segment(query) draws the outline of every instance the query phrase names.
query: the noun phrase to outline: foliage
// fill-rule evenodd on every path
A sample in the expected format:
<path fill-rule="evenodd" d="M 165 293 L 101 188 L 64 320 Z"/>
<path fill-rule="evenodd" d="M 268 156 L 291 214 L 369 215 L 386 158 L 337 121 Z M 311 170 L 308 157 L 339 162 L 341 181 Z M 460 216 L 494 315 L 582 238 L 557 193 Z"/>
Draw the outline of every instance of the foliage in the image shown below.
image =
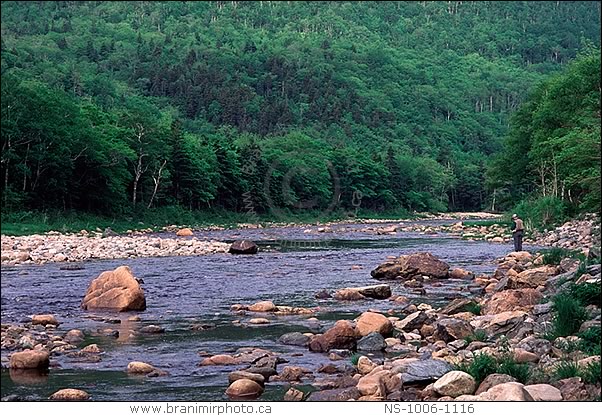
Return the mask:
<path fill-rule="evenodd" d="M 498 138 L 506 134 L 509 114 L 521 105 L 530 86 L 560 71 L 584 43 L 600 44 L 598 5 L 588 2 L 454 2 L 2 2 L 1 92 L 2 142 L 2 212 L 37 211 L 83 212 L 107 216 L 138 216 L 141 211 L 176 205 L 177 209 L 266 214 L 285 216 L 317 211 L 333 213 L 332 202 L 342 212 L 402 212 L 482 209 L 493 198 L 486 188 L 486 161 L 501 147 Z M 549 85 L 571 130 L 547 140 L 540 133 L 535 139 L 543 144 L 541 155 L 526 148 L 525 157 L 549 164 L 549 148 L 555 148 L 559 176 L 573 202 L 585 208 L 595 207 L 596 166 L 590 160 L 598 131 L 585 118 L 598 97 L 588 89 L 595 76 L 590 55 L 585 55 Z M 538 123 L 545 126 L 558 108 L 552 105 Z M 574 122 L 570 112 L 578 107 L 581 122 Z"/>
<path fill-rule="evenodd" d="M 552 329 L 549 335 L 552 337 L 565 337 L 575 334 L 579 329 L 581 324 L 588 318 L 588 314 L 579 301 L 568 294 L 561 292 L 553 297 L 553 312 Z"/>
<path fill-rule="evenodd" d="M 520 363 L 516 362 L 514 358 L 509 354 L 505 354 L 498 359 L 497 365 L 498 365 L 496 373 L 506 374 L 511 376 L 518 380 L 521 383 L 526 384 L 530 376 L 530 369 L 528 364 L 524 363 Z"/>
<path fill-rule="evenodd" d="M 581 350 L 589 355 L 600 355 L 602 346 L 601 339 L 601 329 L 598 325 L 597 327 L 592 327 L 577 334 L 580 339 L 579 346 L 580 350 Z"/>
<path fill-rule="evenodd" d="M 543 263 L 546 265 L 559 265 L 563 258 L 573 258 L 584 259 L 583 254 L 577 251 L 571 250 L 564 248 L 554 247 L 543 251 Z"/>
<path fill-rule="evenodd" d="M 602 294 L 601 285 L 600 281 L 593 283 L 588 283 L 574 284 L 570 285 L 569 290 L 570 295 L 578 301 L 582 306 L 595 305 L 598 307 L 602 307 Z"/>
<path fill-rule="evenodd" d="M 569 216 L 569 204 L 558 198 L 549 196 L 533 199 L 526 199 L 520 202 L 513 208 L 513 212 L 517 213 L 523 220 L 527 229 L 537 228 L 541 229 L 564 222 Z"/>
<path fill-rule="evenodd" d="M 357 366 L 359 359 L 362 355 L 361 354 L 353 353 L 350 358 L 350 361 L 353 366 Z"/>
<path fill-rule="evenodd" d="M 598 361 L 591 362 L 584 368 L 581 369 L 581 377 L 585 383 L 594 384 L 600 384 L 602 377 L 602 371 L 601 364 L 600 360 L 596 360 Z"/>
<path fill-rule="evenodd" d="M 462 362 L 456 365 L 455 369 L 468 373 L 474 378 L 477 384 L 481 383 L 489 374 L 497 373 L 497 362 L 495 358 L 485 353 L 479 353 L 467 362 Z"/>
<path fill-rule="evenodd" d="M 470 303 L 466 305 L 465 310 L 466 311 L 478 316 L 479 315 L 480 315 L 482 310 L 482 306 L 480 304 L 476 303 Z M 478 341 L 483 341 L 485 340 L 480 340 L 480 338 L 486 337 L 486 332 L 484 332 L 484 330 L 477 329 L 474 334 L 475 339 Z"/>
<path fill-rule="evenodd" d="M 570 361 L 562 361 L 556 365 L 552 377 L 558 380 L 581 376 L 581 372 L 579 367 L 577 363 Z"/>

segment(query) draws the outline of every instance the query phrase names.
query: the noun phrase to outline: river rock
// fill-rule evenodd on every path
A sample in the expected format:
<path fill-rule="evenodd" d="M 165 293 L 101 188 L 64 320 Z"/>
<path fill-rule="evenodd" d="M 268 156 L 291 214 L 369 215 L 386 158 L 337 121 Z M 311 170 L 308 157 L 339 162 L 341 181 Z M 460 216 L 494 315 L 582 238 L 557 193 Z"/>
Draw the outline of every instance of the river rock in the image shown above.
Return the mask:
<path fill-rule="evenodd" d="M 149 334 L 157 334 L 164 333 L 165 329 L 164 328 L 157 325 L 150 325 L 140 328 L 140 332 L 142 333 Z"/>
<path fill-rule="evenodd" d="M 81 401 L 88 400 L 90 397 L 88 393 L 84 391 L 78 389 L 74 389 L 68 388 L 70 389 L 62 389 L 56 392 L 49 397 L 50 400 L 69 401 Z"/>
<path fill-rule="evenodd" d="M 37 325 L 51 325 L 58 326 L 59 324 L 58 320 L 56 319 L 54 315 L 50 314 L 44 314 L 40 315 L 33 315 L 32 318 L 32 324 Z"/>
<path fill-rule="evenodd" d="M 439 311 L 440 314 L 451 315 L 466 311 L 472 306 L 476 306 L 476 302 L 474 300 L 466 298 L 457 298 L 449 303 Z"/>
<path fill-rule="evenodd" d="M 176 236 L 183 237 L 188 237 L 193 236 L 193 231 L 189 228 L 184 228 L 177 231 Z"/>
<path fill-rule="evenodd" d="M 231 245 L 229 249 L 229 253 L 234 254 L 256 254 L 258 251 L 258 246 L 254 242 L 246 240 L 242 240 L 240 241 L 236 241 Z"/>
<path fill-rule="evenodd" d="M 495 340 L 502 335 L 511 336 L 511 334 L 521 329 L 525 321 L 527 314 L 521 311 L 508 311 L 494 315 L 482 316 L 478 317 L 471 321 L 471 324 L 477 328 L 485 330 L 490 338 Z"/>
<path fill-rule="evenodd" d="M 465 270 L 461 268 L 454 268 L 449 271 L 449 278 L 456 279 L 469 279 L 473 278 L 473 274 L 469 271 Z"/>
<path fill-rule="evenodd" d="M 248 310 L 254 312 L 274 312 L 278 310 L 278 309 L 274 304 L 272 301 L 260 301 L 248 307 Z"/>
<path fill-rule="evenodd" d="M 345 388 L 316 391 L 312 392 L 306 401 L 338 401 L 336 402 L 355 400 L 359 399 L 361 395 L 358 389 L 354 386 Z"/>
<path fill-rule="evenodd" d="M 328 329 L 324 334 L 313 336 L 309 344 L 309 350 L 317 352 L 325 352 L 334 349 L 351 349 L 355 347 L 357 339 L 362 336 L 357 331 L 352 322 L 345 320 L 338 320 L 332 328 Z"/>
<path fill-rule="evenodd" d="M 375 363 L 367 357 L 365 356 L 360 356 L 358 360 L 357 367 L 358 372 L 362 375 L 365 375 L 371 372 L 377 367 L 377 364 Z"/>
<path fill-rule="evenodd" d="M 246 379 L 251 380 L 257 383 L 262 386 L 264 385 L 265 379 L 261 374 L 253 373 L 245 371 L 233 371 L 228 376 L 229 383 L 231 384 L 238 380 L 242 379 Z"/>
<path fill-rule="evenodd" d="M 560 390 L 548 384 L 536 384 L 532 385 L 525 386 L 525 388 L 535 401 L 562 401 L 563 399 Z"/>
<path fill-rule="evenodd" d="M 148 374 L 158 369 L 155 368 L 155 367 L 147 363 L 137 361 L 133 361 L 128 364 L 126 371 L 130 374 Z"/>
<path fill-rule="evenodd" d="M 212 356 L 204 359 L 199 365 L 201 366 L 222 365 L 235 365 L 241 363 L 234 357 L 229 355 L 223 354 Z"/>
<path fill-rule="evenodd" d="M 423 326 L 425 324 L 430 321 L 429 316 L 423 311 L 417 311 L 410 314 L 403 319 L 394 323 L 396 329 L 402 331 L 411 331 L 416 329 L 420 330 Z"/>
<path fill-rule="evenodd" d="M 353 301 L 364 300 L 367 298 L 358 291 L 350 288 L 346 288 L 336 291 L 333 296 L 336 300 L 343 301 Z"/>
<path fill-rule="evenodd" d="M 350 288 L 357 291 L 364 296 L 369 298 L 380 299 L 386 299 L 392 296 L 391 287 L 387 284 L 378 284 L 380 285 L 375 285 L 358 287 Z"/>
<path fill-rule="evenodd" d="M 85 336 L 83 332 L 81 330 L 75 329 L 71 329 L 73 330 L 68 331 L 64 337 L 63 340 L 68 343 L 72 344 L 76 344 L 80 343 L 84 340 Z"/>
<path fill-rule="evenodd" d="M 279 342 L 283 344 L 289 345 L 300 346 L 306 346 L 310 343 L 310 338 L 302 333 L 298 332 L 293 332 L 291 333 L 287 333 L 283 335 L 279 338 Z"/>
<path fill-rule="evenodd" d="M 479 395 L 479 400 L 488 401 L 534 401 L 533 397 L 529 393 L 522 384 L 515 382 L 510 382 L 497 385 L 484 392 Z"/>
<path fill-rule="evenodd" d="M 35 350 L 25 350 L 25 351 L 13 353 L 10 357 L 9 365 L 10 369 L 32 369 L 42 371 L 48 370 L 50 361 L 49 360 L 49 354 L 47 351 Z"/>
<path fill-rule="evenodd" d="M 438 394 L 455 398 L 461 395 L 468 395 L 473 393 L 476 388 L 476 384 L 475 380 L 472 376 L 465 372 L 455 370 L 457 371 L 451 371 L 445 374 L 434 383 L 433 388 Z"/>
<path fill-rule="evenodd" d="M 81 351 L 84 353 L 101 353 L 101 349 L 99 348 L 97 344 L 90 344 L 82 349 Z"/>
<path fill-rule="evenodd" d="M 301 381 L 301 378 L 311 373 L 311 370 L 304 368 L 296 366 L 285 366 L 282 370 L 278 377 L 281 380 L 289 382 L 297 382 Z"/>
<path fill-rule="evenodd" d="M 409 255 L 403 255 L 397 258 L 393 261 L 384 262 L 371 272 L 371 276 L 376 279 L 410 279 L 416 276 L 426 276 L 434 278 L 447 278 L 448 275 L 449 265 L 439 259 L 431 254 L 423 252 Z"/>
<path fill-rule="evenodd" d="M 479 395 L 482 393 L 487 391 L 493 387 L 497 385 L 503 384 L 511 382 L 518 382 L 515 378 L 509 375 L 505 374 L 494 373 L 489 375 L 484 379 L 476 390 L 475 395 Z"/>
<path fill-rule="evenodd" d="M 392 373 L 400 373 L 404 384 L 408 383 L 425 382 L 435 380 L 454 369 L 449 363 L 443 360 L 435 359 L 430 359 L 422 360 L 415 358 L 407 358 L 393 361 L 393 366 Z"/>
<path fill-rule="evenodd" d="M 82 304 L 82 309 L 105 309 L 117 311 L 131 311 L 129 310 L 141 311 L 146 309 L 146 302 L 144 293 L 138 281 L 134 276 L 128 266 L 121 266 L 112 271 L 105 271 L 100 276 L 93 280 L 89 287 Z"/>
<path fill-rule="evenodd" d="M 401 385 L 401 378 L 399 374 L 395 374 L 388 370 L 381 369 L 381 367 L 377 367 L 374 371 L 360 379 L 356 387 L 362 396 L 368 396 L 372 398 L 368 400 L 382 400 L 386 399 L 388 393 L 390 393 L 399 389 Z"/>
<path fill-rule="evenodd" d="M 230 398 L 237 399 L 255 399 L 259 397 L 263 393 L 264 389 L 260 384 L 252 380 L 248 379 L 239 379 L 234 382 L 227 388 L 226 393 Z"/>
<path fill-rule="evenodd" d="M 526 270 L 521 272 L 516 275 L 509 275 L 508 288 L 514 289 L 519 288 L 536 288 L 545 286 L 550 278 L 556 274 L 556 267 L 547 265 Z"/>
<path fill-rule="evenodd" d="M 392 333 L 393 327 L 392 323 L 388 318 L 381 314 L 372 312 L 365 312 L 357 319 L 357 331 L 360 336 L 365 336 L 371 333 L 376 332 L 382 334 L 383 336 L 387 336 Z"/>
<path fill-rule="evenodd" d="M 435 325 L 434 340 L 442 340 L 447 343 L 455 340 L 464 339 L 469 336 L 472 335 L 473 331 L 471 324 L 467 321 L 461 319 L 451 318 L 447 318 L 436 321 Z"/>
<path fill-rule="evenodd" d="M 384 338 L 380 333 L 376 332 L 372 332 L 358 340 L 357 345 L 357 351 L 381 351 L 386 349 L 387 345 Z"/>
<path fill-rule="evenodd" d="M 495 293 L 485 304 L 483 308 L 483 314 L 497 314 L 508 311 L 528 311 L 541 301 L 543 297 L 540 292 L 533 288 L 523 288 L 521 289 L 511 289 Z"/>
<path fill-rule="evenodd" d="M 304 397 L 304 393 L 303 392 L 299 390 L 294 388 L 289 388 L 291 389 L 288 389 L 284 396 L 284 401 L 289 402 L 298 402 L 302 401 Z"/>
<path fill-rule="evenodd" d="M 269 324 L 270 322 L 268 319 L 264 318 L 254 318 L 249 320 L 249 323 L 252 324 L 258 325 Z"/>

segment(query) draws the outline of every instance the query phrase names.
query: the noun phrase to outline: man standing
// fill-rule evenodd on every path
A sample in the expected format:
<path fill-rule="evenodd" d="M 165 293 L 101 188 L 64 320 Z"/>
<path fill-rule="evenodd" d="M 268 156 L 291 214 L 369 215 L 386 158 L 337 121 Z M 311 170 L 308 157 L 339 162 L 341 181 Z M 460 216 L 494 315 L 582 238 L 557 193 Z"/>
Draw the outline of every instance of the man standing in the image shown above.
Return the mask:
<path fill-rule="evenodd" d="M 513 234 L 514 246 L 515 251 L 522 251 L 522 243 L 524 232 L 524 226 L 523 221 L 519 218 L 517 214 L 513 214 L 512 217 L 513 224 L 512 225 Z"/>

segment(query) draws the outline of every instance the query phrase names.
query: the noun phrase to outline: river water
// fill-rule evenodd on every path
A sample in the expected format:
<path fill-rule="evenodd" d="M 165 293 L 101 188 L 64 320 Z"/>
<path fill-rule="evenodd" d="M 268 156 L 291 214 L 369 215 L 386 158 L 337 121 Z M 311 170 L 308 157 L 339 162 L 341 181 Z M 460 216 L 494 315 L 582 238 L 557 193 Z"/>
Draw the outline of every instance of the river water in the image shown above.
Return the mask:
<path fill-rule="evenodd" d="M 316 370 L 321 364 L 330 363 L 326 355 L 309 352 L 306 348 L 282 345 L 277 341 L 279 336 L 290 331 L 321 332 L 332 320 L 355 317 L 369 308 L 385 311 L 393 307 L 388 300 L 341 302 L 332 299 L 318 300 L 313 296 L 321 289 L 329 290 L 380 283 L 370 277 L 370 272 L 388 256 L 428 251 L 455 267 L 461 267 L 477 273 L 490 272 L 495 268 L 495 260 L 512 250 L 509 245 L 463 240 L 442 234 L 399 233 L 395 235 L 378 235 L 358 231 L 366 225 L 339 225 L 330 233 L 316 233 L 316 227 L 304 227 L 196 232 L 194 237 L 227 241 L 241 238 L 255 240 L 260 246 L 260 253 L 252 256 L 234 256 L 227 254 L 187 257 L 147 258 L 84 262 L 82 270 L 61 270 L 59 265 L 2 267 L 1 290 L 1 323 L 28 322 L 32 314 L 53 313 L 61 323 L 56 332 L 60 334 L 74 328 L 86 332 L 86 344 L 97 343 L 104 352 L 99 363 L 87 363 L 65 356 L 53 357 L 50 375 L 36 384 L 26 384 L 10 377 L 5 367 L 9 353 L 2 350 L 1 396 L 16 395 L 42 400 L 60 388 L 76 388 L 86 390 L 93 400 L 123 401 L 128 400 L 194 401 L 226 399 L 227 375 L 238 367 L 232 366 L 198 366 L 201 351 L 211 354 L 231 353 L 242 347 L 258 347 L 281 353 L 290 363 Z M 129 265 L 136 276 L 142 279 L 147 301 L 147 310 L 139 313 L 104 313 L 84 311 L 79 307 L 90 281 L 104 271 L 121 265 Z M 272 322 L 264 326 L 250 326 L 245 322 L 260 315 L 238 316 L 229 311 L 234 303 L 250 304 L 262 300 L 271 300 L 278 305 L 320 307 L 315 315 L 323 326 L 307 320 L 309 316 L 264 316 Z M 394 295 L 405 295 L 417 302 L 439 305 L 459 296 L 470 295 L 466 281 L 448 280 L 436 287 L 426 286 L 427 294 L 419 297 L 394 281 L 390 283 Z M 129 376 L 124 372 L 129 361 L 145 361 L 169 372 L 170 376 L 152 378 Z M 281 400 L 287 387 L 285 383 L 267 383 L 265 392 L 259 400 Z M 163 334 L 140 334 L 137 329 L 147 324 L 158 324 L 166 330 Z M 217 327 L 204 331 L 191 331 L 190 326 L 197 323 L 210 323 Z M 119 330 L 119 338 L 103 336 L 97 332 L 102 329 Z M 127 321 L 130 315 L 140 315 L 141 322 Z M 242 324 L 231 323 L 240 319 Z"/>

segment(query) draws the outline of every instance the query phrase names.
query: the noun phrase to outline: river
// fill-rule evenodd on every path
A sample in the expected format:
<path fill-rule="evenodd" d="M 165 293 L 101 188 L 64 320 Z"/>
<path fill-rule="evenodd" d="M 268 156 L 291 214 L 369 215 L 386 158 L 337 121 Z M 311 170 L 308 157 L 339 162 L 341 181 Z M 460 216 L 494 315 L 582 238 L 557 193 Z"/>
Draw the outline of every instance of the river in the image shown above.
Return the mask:
<path fill-rule="evenodd" d="M 60 270 L 60 264 L 2 267 L 1 290 L 1 323 L 29 322 L 32 314 L 53 313 L 61 323 L 57 330 L 59 334 L 73 328 L 83 330 L 87 336 L 84 344 L 97 343 L 103 351 L 102 360 L 96 363 L 84 362 L 62 355 L 54 357 L 50 375 L 37 384 L 23 384 L 12 379 L 5 367 L 9 353 L 2 349 L 1 396 L 17 395 L 42 401 L 61 387 L 87 390 L 93 400 L 109 401 L 142 400 L 179 401 L 226 400 L 227 374 L 237 369 L 233 366 L 198 366 L 201 351 L 211 354 L 230 353 L 242 347 L 258 347 L 282 353 L 289 363 L 316 370 L 322 364 L 331 363 L 325 354 L 311 353 L 306 348 L 282 345 L 277 341 L 279 336 L 290 331 L 321 332 L 333 319 L 354 318 L 369 308 L 386 311 L 394 305 L 387 300 L 342 302 L 331 299 L 318 300 L 313 296 L 321 289 L 331 290 L 379 283 L 370 277 L 370 272 L 388 256 L 428 251 L 455 267 L 461 267 L 476 273 L 491 272 L 495 267 L 495 260 L 512 250 L 510 245 L 464 240 L 441 234 L 398 233 L 394 235 L 379 235 L 358 231 L 363 225 L 337 225 L 333 232 L 317 233 L 316 226 L 196 232 L 194 237 L 227 241 L 241 238 L 255 240 L 260 246 L 259 254 L 251 256 L 234 256 L 227 254 L 187 257 L 142 258 L 127 260 L 91 261 L 82 263 L 82 270 Z M 147 301 L 147 310 L 139 313 L 105 313 L 84 311 L 79 307 L 90 281 L 104 271 L 120 265 L 129 265 L 137 277 L 142 279 Z M 278 305 L 321 307 L 316 316 L 322 324 L 306 320 L 309 316 L 266 316 L 272 322 L 262 327 L 244 324 L 253 316 L 238 316 L 229 311 L 234 303 L 250 304 L 262 300 L 271 300 Z M 425 302 L 437 306 L 459 296 L 470 295 L 466 281 L 449 280 L 436 287 L 426 286 L 427 294 L 419 297 L 396 282 L 390 282 L 393 295 L 407 295 L 416 303 Z M 124 372 L 129 361 L 145 361 L 169 372 L 170 376 L 152 378 L 129 376 Z M 281 400 L 287 387 L 285 383 L 268 383 L 260 400 Z M 140 334 L 137 328 L 149 324 L 156 324 L 166 329 L 163 334 Z M 195 331 L 189 328 L 194 323 L 209 323 L 215 325 L 214 329 Z M 109 337 L 97 333 L 101 329 L 119 330 L 119 338 Z M 140 322 L 127 321 L 134 314 L 142 317 Z M 243 324 L 232 324 L 239 318 Z"/>

